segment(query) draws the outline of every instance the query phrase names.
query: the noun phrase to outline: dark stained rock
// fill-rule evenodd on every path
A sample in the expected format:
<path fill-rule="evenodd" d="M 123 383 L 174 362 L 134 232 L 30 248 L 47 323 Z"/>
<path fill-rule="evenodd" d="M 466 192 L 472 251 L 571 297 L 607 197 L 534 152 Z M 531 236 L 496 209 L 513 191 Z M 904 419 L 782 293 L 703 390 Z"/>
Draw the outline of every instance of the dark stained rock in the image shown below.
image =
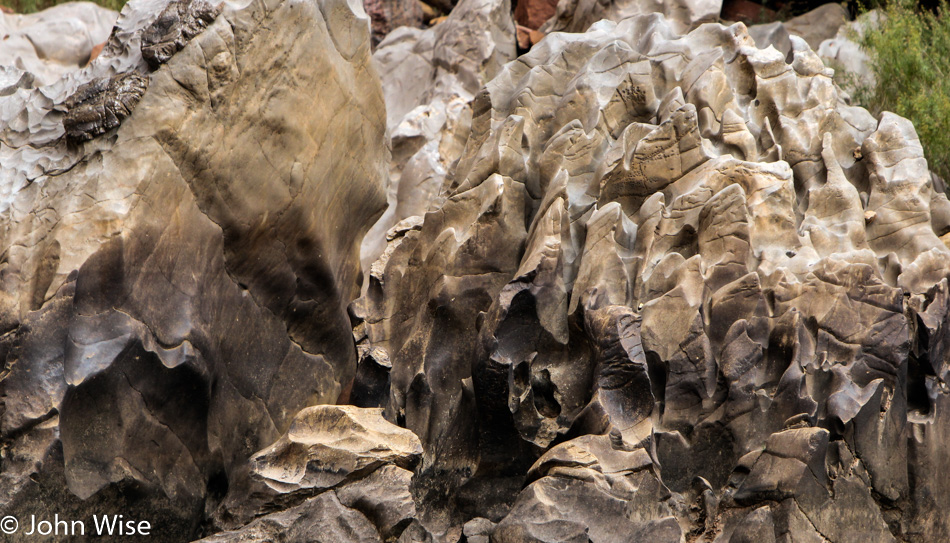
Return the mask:
<path fill-rule="evenodd" d="M 285 433 L 302 407 L 335 402 L 356 376 L 357 358 L 346 305 L 359 294 L 359 242 L 383 208 L 382 178 L 389 160 L 382 93 L 371 63 L 367 19 L 342 2 L 301 2 L 225 4 L 216 19 L 201 3 L 134 2 L 125 9 L 109 42 L 89 67 L 66 74 L 52 86 L 37 86 L 23 73 L 2 93 L 3 133 L 0 292 L 0 357 L 0 437 L 4 450 L 0 478 L 0 512 L 26 519 L 33 512 L 72 518 L 119 512 L 151 521 L 157 541 L 186 541 L 225 527 L 215 510 L 253 487 L 249 458 Z M 377 532 L 362 514 L 332 501 L 353 524 Z M 149 74 L 148 58 L 163 62 Z"/>
<path fill-rule="evenodd" d="M 377 46 L 387 35 L 395 29 L 402 26 L 417 27 L 421 26 L 423 21 L 423 12 L 419 0 L 364 0 L 363 6 L 371 21 L 371 31 L 373 47 Z"/>
<path fill-rule="evenodd" d="M 212 23 L 219 12 L 219 8 L 214 6 L 205 0 L 174 0 L 169 2 L 158 16 L 143 32 L 141 40 L 142 56 L 153 70 L 166 62 L 176 53 L 183 48 L 185 44 Z"/>
<path fill-rule="evenodd" d="M 126 74 L 118 74 L 110 78 L 90 82 L 80 87 L 65 102 L 67 113 L 63 121 L 67 138 L 75 142 L 86 141 L 118 127 L 122 120 L 129 116 L 143 95 L 148 85 L 148 77 L 133 72 Z"/>

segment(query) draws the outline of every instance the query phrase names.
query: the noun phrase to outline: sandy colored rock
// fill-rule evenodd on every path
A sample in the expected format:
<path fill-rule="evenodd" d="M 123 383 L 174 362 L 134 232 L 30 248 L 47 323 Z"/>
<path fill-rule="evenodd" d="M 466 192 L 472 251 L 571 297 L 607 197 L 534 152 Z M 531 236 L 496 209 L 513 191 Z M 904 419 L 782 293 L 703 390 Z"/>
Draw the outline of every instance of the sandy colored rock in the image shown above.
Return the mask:
<path fill-rule="evenodd" d="M 273 488 L 286 493 L 290 487 L 296 490 L 309 489 L 318 490 L 335 486 L 360 472 L 370 471 L 384 464 L 394 464 L 403 468 L 412 467 L 423 451 L 418 439 L 412 432 L 394 425 L 383 418 L 381 409 L 367 409 L 348 406 L 323 405 L 306 408 L 296 415 L 287 433 L 274 444 L 250 457 L 252 473 Z"/>

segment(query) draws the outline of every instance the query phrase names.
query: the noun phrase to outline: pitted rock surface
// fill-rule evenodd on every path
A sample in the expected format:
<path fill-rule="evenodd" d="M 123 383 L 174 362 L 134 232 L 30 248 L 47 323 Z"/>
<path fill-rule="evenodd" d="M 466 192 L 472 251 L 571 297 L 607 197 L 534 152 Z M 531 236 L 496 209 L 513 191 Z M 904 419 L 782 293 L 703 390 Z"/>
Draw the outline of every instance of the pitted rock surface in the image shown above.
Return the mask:
<path fill-rule="evenodd" d="M 167 5 L 155 20 L 142 34 L 142 56 L 153 69 L 168 61 L 175 53 L 182 49 L 187 42 L 207 27 L 219 13 L 219 8 L 204 0 L 174 0 Z"/>
<path fill-rule="evenodd" d="M 445 21 L 427 30 L 403 27 L 390 34 L 375 51 L 373 60 L 381 76 L 387 107 L 387 125 L 390 129 L 392 152 L 387 198 L 389 205 L 385 213 L 364 238 L 361 255 L 364 272 L 368 272 L 385 249 L 388 231 L 396 225 L 424 214 L 432 202 L 439 201 L 440 188 L 452 163 L 458 159 L 471 128 L 471 101 L 482 86 L 497 75 L 503 65 L 516 57 L 515 28 L 509 0 L 461 0 Z"/>
<path fill-rule="evenodd" d="M 122 120 L 129 116 L 143 95 L 148 85 L 148 77 L 134 72 L 124 74 L 118 74 L 108 79 L 93 81 L 82 86 L 64 102 L 68 112 L 63 121 L 67 137 L 75 142 L 87 141 L 119 126 Z"/>

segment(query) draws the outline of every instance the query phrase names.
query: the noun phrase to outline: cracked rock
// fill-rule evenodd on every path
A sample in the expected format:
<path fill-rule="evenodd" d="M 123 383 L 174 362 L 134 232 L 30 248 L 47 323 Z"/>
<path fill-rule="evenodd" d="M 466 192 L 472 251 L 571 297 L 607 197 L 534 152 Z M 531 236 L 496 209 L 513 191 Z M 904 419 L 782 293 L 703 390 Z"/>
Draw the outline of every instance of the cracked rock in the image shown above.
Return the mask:
<path fill-rule="evenodd" d="M 219 8 L 204 0 L 172 0 L 165 7 L 155 20 L 142 32 L 142 56 L 153 70 L 166 62 L 188 42 L 207 27 L 219 13 Z"/>
<path fill-rule="evenodd" d="M 274 444 L 251 457 L 251 472 L 273 489 L 284 493 L 307 489 L 318 490 L 333 487 L 355 474 L 372 470 L 383 464 L 391 464 L 410 469 L 423 452 L 418 439 L 411 431 L 396 426 L 382 418 L 380 409 L 365 409 L 348 406 L 325 406 L 308 407 L 298 413 L 286 434 Z"/>

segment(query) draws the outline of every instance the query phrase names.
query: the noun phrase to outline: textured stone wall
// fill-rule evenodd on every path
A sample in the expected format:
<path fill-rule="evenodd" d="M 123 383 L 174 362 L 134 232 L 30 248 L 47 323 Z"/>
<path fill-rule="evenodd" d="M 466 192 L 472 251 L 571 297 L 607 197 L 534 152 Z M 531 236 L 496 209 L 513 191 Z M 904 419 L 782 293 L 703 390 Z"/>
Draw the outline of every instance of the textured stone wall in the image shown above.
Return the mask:
<path fill-rule="evenodd" d="M 383 209 L 382 177 L 388 164 L 383 97 L 371 60 L 365 15 L 344 3 L 300 1 L 213 6 L 195 2 L 134 2 L 124 11 L 111 40 L 90 67 L 70 73 L 50 86 L 33 86 L 28 77 L 14 78 L 2 95 L 3 133 L 0 293 L 3 463 L 0 472 L 0 511 L 15 515 L 84 516 L 113 511 L 152 519 L 166 541 L 191 540 L 226 495 L 243 493 L 248 482 L 247 458 L 285 432 L 297 411 L 309 405 L 336 403 L 355 374 L 356 356 L 345 306 L 359 293 L 359 240 Z"/>
<path fill-rule="evenodd" d="M 821 61 L 802 39 L 792 36 L 789 56 L 757 47 L 743 26 L 705 25 L 683 36 L 658 15 L 595 24 L 586 34 L 552 34 L 489 81 L 471 104 L 471 135 L 426 214 L 390 229 L 388 248 L 374 266 L 366 294 L 355 306 L 364 321 L 364 366 L 392 366 L 390 393 L 374 395 L 390 419 L 419 434 L 425 451 L 413 485 L 421 522 L 439 539 L 454 540 L 472 516 L 488 521 L 464 527 L 494 541 L 890 541 L 932 541 L 947 537 L 946 500 L 933 474 L 945 470 L 950 459 L 940 441 L 947 425 L 947 334 L 948 200 L 934 189 L 912 124 L 887 112 L 880 120 L 844 102 Z"/>
<path fill-rule="evenodd" d="M 941 475 L 950 471 L 950 248 L 950 201 L 934 185 L 912 124 L 888 112 L 877 118 L 850 103 L 806 41 L 787 30 L 759 29 L 756 43 L 744 25 L 702 24 L 719 5 L 560 4 L 543 40 L 518 57 L 510 2 L 464 0 L 435 28 L 396 28 L 371 52 L 371 21 L 358 3 L 324 0 L 226 2 L 135 0 L 121 13 L 108 43 L 88 67 L 64 70 L 47 83 L 8 65 L 0 76 L 0 516 L 81 519 L 112 513 L 152 522 L 154 541 L 263 542 L 798 542 L 939 541 L 950 538 L 950 497 Z"/>

